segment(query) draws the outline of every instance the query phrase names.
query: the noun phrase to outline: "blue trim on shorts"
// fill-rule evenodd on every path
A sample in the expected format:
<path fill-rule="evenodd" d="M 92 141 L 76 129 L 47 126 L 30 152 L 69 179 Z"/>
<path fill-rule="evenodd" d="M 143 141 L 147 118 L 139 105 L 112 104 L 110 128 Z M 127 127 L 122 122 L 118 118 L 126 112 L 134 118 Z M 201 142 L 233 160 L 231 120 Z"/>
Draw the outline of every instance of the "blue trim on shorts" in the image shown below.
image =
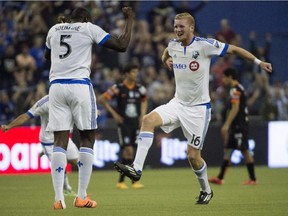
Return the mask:
<path fill-rule="evenodd" d="M 90 79 L 86 78 L 82 78 L 84 79 L 56 79 L 50 82 L 50 85 L 55 84 L 80 84 L 89 85 L 91 84 Z"/>
<path fill-rule="evenodd" d="M 211 106 L 211 102 L 207 102 L 209 103 L 200 104 L 196 106 L 206 106 L 207 109 L 211 109 L 212 105 Z"/>
<path fill-rule="evenodd" d="M 51 146 L 55 144 L 53 143 L 48 143 L 42 142 L 40 143 L 44 146 Z"/>
<path fill-rule="evenodd" d="M 211 112 L 210 114 L 209 110 L 211 107 L 211 105 L 209 101 L 210 107 L 209 109 L 207 105 L 207 107 L 205 117 L 205 123 L 204 123 L 205 125 L 203 131 L 201 143 L 199 147 L 199 149 L 202 149 L 203 147 L 204 142 L 208 129 L 209 123 L 209 119 L 211 115 Z"/>
<path fill-rule="evenodd" d="M 91 129 L 95 129 L 97 126 L 97 116 L 96 118 L 97 109 L 95 104 L 96 104 L 94 91 L 92 85 L 90 85 L 89 90 L 90 94 L 91 108 L 92 109 L 91 112 Z"/>

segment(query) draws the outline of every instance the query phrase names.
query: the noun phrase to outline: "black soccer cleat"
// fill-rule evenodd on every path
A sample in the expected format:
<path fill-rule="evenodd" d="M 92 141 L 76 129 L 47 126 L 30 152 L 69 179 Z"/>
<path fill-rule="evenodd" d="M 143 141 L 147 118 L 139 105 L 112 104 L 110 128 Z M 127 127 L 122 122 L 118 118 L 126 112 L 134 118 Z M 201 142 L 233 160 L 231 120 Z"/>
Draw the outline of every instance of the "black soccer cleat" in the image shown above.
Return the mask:
<path fill-rule="evenodd" d="M 128 177 L 132 180 L 135 181 L 139 181 L 141 177 L 141 171 L 140 173 L 135 170 L 132 165 L 124 165 L 118 162 L 115 162 L 114 164 L 114 168 L 119 172 L 122 174 L 123 174 Z"/>
<path fill-rule="evenodd" d="M 211 199 L 212 199 L 213 195 L 213 191 L 212 190 L 210 194 L 209 194 L 206 192 L 200 191 L 200 193 L 199 197 L 195 198 L 198 199 L 195 204 L 208 204 Z"/>

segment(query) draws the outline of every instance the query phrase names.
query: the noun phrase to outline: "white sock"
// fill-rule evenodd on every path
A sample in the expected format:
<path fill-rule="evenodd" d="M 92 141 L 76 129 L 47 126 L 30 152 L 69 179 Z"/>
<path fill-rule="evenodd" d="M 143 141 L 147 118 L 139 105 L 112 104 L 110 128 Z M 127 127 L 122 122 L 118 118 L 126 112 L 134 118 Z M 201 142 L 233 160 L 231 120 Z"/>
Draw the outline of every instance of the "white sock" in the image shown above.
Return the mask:
<path fill-rule="evenodd" d="M 87 195 L 87 192 L 86 192 L 90 179 L 92 171 L 93 161 L 93 149 L 85 147 L 81 147 L 79 152 L 78 165 L 78 181 L 79 179 L 78 186 L 78 195 L 81 199 L 85 199 Z"/>
<path fill-rule="evenodd" d="M 138 143 L 136 155 L 133 163 L 135 171 L 142 171 L 143 169 L 144 164 L 148 151 L 150 148 L 153 142 L 154 134 L 153 132 L 140 132 L 138 139 Z"/>
<path fill-rule="evenodd" d="M 55 201 L 61 200 L 63 205 L 65 205 L 64 198 L 63 190 L 64 182 L 64 178 L 66 166 L 67 165 L 66 152 L 63 148 L 59 147 L 54 147 L 51 159 L 51 172 L 54 190 L 55 192 Z"/>
<path fill-rule="evenodd" d="M 197 178 L 200 185 L 201 191 L 207 192 L 209 194 L 211 193 L 211 189 L 208 181 L 207 172 L 207 166 L 205 161 L 204 160 L 204 164 L 202 168 L 198 170 L 193 170 L 196 175 Z"/>

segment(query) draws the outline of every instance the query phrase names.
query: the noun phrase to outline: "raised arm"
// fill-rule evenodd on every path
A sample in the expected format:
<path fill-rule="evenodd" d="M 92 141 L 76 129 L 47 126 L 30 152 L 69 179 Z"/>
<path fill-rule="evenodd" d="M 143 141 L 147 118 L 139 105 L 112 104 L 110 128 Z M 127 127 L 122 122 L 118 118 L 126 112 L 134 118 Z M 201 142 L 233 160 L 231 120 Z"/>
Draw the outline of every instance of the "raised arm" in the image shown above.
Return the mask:
<path fill-rule="evenodd" d="M 122 33 L 119 37 L 112 36 L 102 45 L 107 48 L 113 49 L 120 52 L 125 52 L 130 42 L 130 41 L 132 30 L 133 21 L 134 17 L 134 13 L 130 7 L 125 7 L 121 9 L 123 13 L 125 18 L 125 25 L 124 29 Z"/>
<path fill-rule="evenodd" d="M 24 113 L 23 113 L 14 120 L 8 124 L 6 125 L 1 125 L 1 128 L 3 132 L 5 132 L 11 129 L 12 128 L 19 126 L 23 124 L 30 119 L 30 116 L 28 114 Z"/>
<path fill-rule="evenodd" d="M 246 60 L 251 61 L 260 66 L 261 68 L 262 69 L 270 73 L 272 72 L 272 67 L 271 63 L 261 61 L 254 56 L 253 54 L 248 51 L 244 49 L 233 45 L 229 45 L 229 47 L 227 51 L 227 53 L 232 54 L 238 55 L 239 56 Z"/>

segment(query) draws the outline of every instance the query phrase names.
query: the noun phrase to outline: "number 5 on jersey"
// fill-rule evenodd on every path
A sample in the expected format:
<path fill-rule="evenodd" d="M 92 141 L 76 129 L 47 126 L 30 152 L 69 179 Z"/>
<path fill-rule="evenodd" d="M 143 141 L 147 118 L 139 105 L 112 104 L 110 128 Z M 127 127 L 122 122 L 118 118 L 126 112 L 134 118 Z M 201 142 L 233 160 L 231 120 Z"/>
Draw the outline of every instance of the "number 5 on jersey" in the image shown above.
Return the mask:
<path fill-rule="evenodd" d="M 63 41 L 66 39 L 71 38 L 71 35 L 61 35 L 60 38 L 60 46 L 64 46 L 67 50 L 65 54 L 62 54 L 58 56 L 60 57 L 58 58 L 63 59 L 67 57 L 71 54 L 72 50 L 70 45 L 66 42 Z"/>

